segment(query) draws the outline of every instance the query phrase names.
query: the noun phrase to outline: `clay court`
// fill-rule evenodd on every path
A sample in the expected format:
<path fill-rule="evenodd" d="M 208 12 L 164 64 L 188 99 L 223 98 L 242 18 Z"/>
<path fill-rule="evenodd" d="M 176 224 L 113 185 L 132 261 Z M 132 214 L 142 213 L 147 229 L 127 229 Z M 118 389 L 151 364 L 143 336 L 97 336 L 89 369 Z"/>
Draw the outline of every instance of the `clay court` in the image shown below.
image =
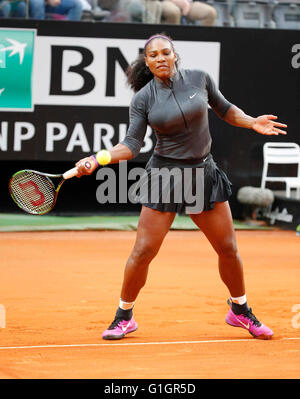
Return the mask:
<path fill-rule="evenodd" d="M 135 317 L 139 325 L 138 330 L 120 341 L 103 341 L 100 334 L 111 322 L 118 303 L 124 265 L 135 239 L 135 232 L 72 231 L 68 232 L 22 232 L 0 233 L 1 259 L 0 302 L 6 310 L 6 327 L 0 329 L 1 344 L 0 353 L 1 358 L 0 375 L 1 379 L 88 379 L 122 379 L 131 378 L 144 379 L 219 378 L 288 379 L 300 377 L 300 306 L 295 310 L 295 305 L 300 303 L 299 237 L 290 231 L 237 231 L 237 240 L 244 263 L 248 300 L 258 318 L 273 329 L 275 335 L 271 341 L 255 340 L 244 330 L 226 325 L 224 321 L 228 308 L 226 301 L 228 293 L 218 274 L 216 255 L 200 231 L 170 231 L 158 255 L 152 263 L 148 281 L 140 295 L 135 307 Z"/>

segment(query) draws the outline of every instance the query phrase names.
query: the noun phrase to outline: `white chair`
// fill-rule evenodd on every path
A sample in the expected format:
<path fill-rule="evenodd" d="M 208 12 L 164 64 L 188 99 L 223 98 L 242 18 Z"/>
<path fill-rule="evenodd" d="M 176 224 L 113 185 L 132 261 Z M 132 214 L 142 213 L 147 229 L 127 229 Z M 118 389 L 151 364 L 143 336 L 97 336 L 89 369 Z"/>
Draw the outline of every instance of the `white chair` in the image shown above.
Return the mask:
<path fill-rule="evenodd" d="M 287 29 L 300 30 L 300 0 L 274 0 L 274 5 L 273 16 L 276 26 L 276 28 L 281 29 Z"/>
<path fill-rule="evenodd" d="M 217 12 L 217 18 L 215 22 L 214 26 L 233 26 L 233 19 L 231 14 L 232 10 L 232 4 L 233 0 L 206 0 L 207 4 L 212 5 L 210 6 L 214 7 Z"/>
<path fill-rule="evenodd" d="M 233 0 L 232 13 L 234 21 L 234 25 L 237 27 L 250 28 L 264 28 L 266 24 L 266 15 L 268 15 L 268 6 L 269 8 L 268 0 Z"/>
<path fill-rule="evenodd" d="M 262 176 L 261 184 L 261 188 L 265 188 L 267 182 L 281 182 L 285 183 L 286 187 L 286 197 L 290 199 L 291 193 L 291 189 L 294 188 L 296 189 L 296 198 L 300 200 L 300 146 L 296 143 L 278 143 L 266 142 L 263 147 L 263 156 L 264 160 Z M 268 177 L 268 170 L 269 164 L 298 164 L 297 173 L 297 177 L 284 176 L 282 177 Z"/>

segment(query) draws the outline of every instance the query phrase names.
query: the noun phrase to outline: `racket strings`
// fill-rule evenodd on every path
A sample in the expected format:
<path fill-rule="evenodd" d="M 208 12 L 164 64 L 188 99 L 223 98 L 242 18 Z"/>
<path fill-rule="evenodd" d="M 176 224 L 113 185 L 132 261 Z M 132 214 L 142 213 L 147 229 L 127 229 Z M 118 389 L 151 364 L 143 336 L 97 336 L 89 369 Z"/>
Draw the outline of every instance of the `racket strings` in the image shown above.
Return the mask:
<path fill-rule="evenodd" d="M 10 191 L 13 198 L 17 204 L 19 206 L 27 212 L 33 214 L 44 214 L 50 211 L 54 206 L 56 199 L 56 194 L 54 186 L 50 179 L 48 177 L 29 171 L 23 171 L 18 173 L 11 179 L 10 186 Z"/>

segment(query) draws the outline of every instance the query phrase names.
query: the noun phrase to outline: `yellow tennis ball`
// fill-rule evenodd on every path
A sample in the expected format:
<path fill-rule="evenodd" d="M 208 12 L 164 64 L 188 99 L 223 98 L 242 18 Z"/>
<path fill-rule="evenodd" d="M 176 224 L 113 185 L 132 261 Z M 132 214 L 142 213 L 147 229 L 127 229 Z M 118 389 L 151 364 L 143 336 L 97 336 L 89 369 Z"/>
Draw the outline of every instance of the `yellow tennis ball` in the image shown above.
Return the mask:
<path fill-rule="evenodd" d="M 109 151 L 105 150 L 99 150 L 101 151 L 97 152 L 96 157 L 98 163 L 103 166 L 109 164 L 111 160 L 111 156 Z"/>

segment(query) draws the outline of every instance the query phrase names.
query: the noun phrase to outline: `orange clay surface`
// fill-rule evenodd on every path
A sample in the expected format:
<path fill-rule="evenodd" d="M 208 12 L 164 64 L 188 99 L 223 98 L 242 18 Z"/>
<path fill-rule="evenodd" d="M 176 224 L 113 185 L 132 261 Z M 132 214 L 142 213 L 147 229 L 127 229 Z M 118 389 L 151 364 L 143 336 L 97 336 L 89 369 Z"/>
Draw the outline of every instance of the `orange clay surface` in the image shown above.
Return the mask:
<path fill-rule="evenodd" d="M 67 379 L 120 379 L 133 378 L 140 379 L 221 378 L 282 379 L 300 378 L 300 237 L 289 231 L 237 231 L 238 248 L 244 264 L 248 301 L 258 319 L 272 328 L 275 334 L 271 341 L 256 340 L 245 330 L 228 326 L 224 321 L 228 308 L 226 301 L 229 295 L 218 274 L 217 257 L 201 231 L 170 231 L 159 253 L 151 265 L 147 284 L 140 293 L 134 312 L 140 328 L 120 341 L 103 341 L 100 334 L 111 322 L 118 304 L 124 265 L 135 241 L 135 232 L 88 232 L 40 232 L 0 233 L 1 276 L 0 281 L 0 300 L 3 326 L 3 308 L 6 312 L 6 326 L 0 329 L 0 379 L 7 379 Z"/>

